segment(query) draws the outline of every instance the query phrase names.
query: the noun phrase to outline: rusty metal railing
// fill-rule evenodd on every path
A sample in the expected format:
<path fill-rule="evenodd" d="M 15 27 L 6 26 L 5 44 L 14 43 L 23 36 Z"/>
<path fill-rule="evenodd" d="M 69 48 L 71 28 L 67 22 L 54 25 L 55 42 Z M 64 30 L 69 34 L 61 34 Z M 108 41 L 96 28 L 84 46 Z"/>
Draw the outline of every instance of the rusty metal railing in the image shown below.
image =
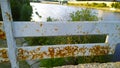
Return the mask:
<path fill-rule="evenodd" d="M 18 60 L 31 60 L 38 59 L 51 58 L 55 58 L 73 56 L 95 55 L 114 54 L 115 45 L 120 42 L 120 22 L 118 21 L 95 21 L 87 22 L 89 21 L 81 22 L 71 22 L 67 21 L 61 22 L 24 22 L 14 22 L 12 19 L 11 11 L 10 8 L 10 4 L 9 0 L 0 0 L 2 11 L 3 20 L 3 24 L 0 23 L 0 26 L 4 26 L 5 32 L 4 31 L 2 27 L 0 30 L 0 38 L 5 39 L 5 34 L 6 32 L 6 37 L 8 48 L 0 48 L 0 62 L 6 62 L 10 61 L 11 63 L 11 67 L 14 68 L 19 68 Z M 100 35 L 103 34 L 107 35 L 105 43 L 99 43 L 81 44 L 70 44 L 58 45 L 54 46 L 54 45 L 45 46 L 21 47 L 17 47 L 16 44 L 15 38 L 24 37 L 30 37 L 47 36 L 60 36 L 77 35 Z"/>

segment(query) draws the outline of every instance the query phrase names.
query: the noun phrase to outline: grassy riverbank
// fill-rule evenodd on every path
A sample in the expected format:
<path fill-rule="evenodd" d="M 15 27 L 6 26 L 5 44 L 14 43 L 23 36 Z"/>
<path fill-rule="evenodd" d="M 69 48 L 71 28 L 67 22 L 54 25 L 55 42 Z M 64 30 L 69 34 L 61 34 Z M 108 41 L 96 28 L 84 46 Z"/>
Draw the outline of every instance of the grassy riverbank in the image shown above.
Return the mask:
<path fill-rule="evenodd" d="M 101 1 L 79 1 L 75 2 L 77 1 L 74 2 L 68 1 L 67 6 L 73 6 L 78 7 L 91 8 L 95 9 L 108 11 L 115 12 L 120 12 L 120 9 L 116 8 L 112 8 L 112 5 L 111 7 L 112 3 L 116 3 L 115 2 L 111 2 Z M 55 4 L 60 5 L 59 2 L 54 2 L 46 1 L 41 2 L 44 4 Z M 65 3 L 65 5 L 66 5 L 66 4 Z"/>
<path fill-rule="evenodd" d="M 116 12 L 120 12 L 120 9 L 114 8 L 113 9 L 110 5 L 109 7 L 106 3 L 93 3 L 95 2 L 91 3 L 82 3 L 78 2 L 80 3 L 72 2 L 68 2 L 68 4 L 66 5 L 71 6 L 79 7 L 90 8 L 97 9 L 109 11 Z"/>

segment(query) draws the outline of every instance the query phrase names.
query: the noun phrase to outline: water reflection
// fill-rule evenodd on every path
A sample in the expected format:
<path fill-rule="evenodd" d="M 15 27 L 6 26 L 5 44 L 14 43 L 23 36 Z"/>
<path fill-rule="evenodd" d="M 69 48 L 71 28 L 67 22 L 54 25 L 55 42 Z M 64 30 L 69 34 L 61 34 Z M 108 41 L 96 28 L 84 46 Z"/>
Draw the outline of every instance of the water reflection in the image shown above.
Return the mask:
<path fill-rule="evenodd" d="M 32 20 L 35 21 L 46 21 L 47 17 L 49 17 L 60 20 L 65 21 L 70 20 L 70 16 L 69 16 L 71 12 L 73 12 L 77 10 L 81 10 L 83 8 L 74 7 L 59 5 L 47 4 L 35 3 L 31 3 L 32 7 L 33 7 L 33 11 Z M 110 20 L 108 21 L 120 21 L 120 13 L 118 13 L 107 11 L 93 9 L 92 10 L 93 13 L 98 13 L 96 15 L 100 18 L 102 18 L 102 20 L 106 21 Z M 38 16 L 36 13 L 36 12 L 39 14 Z"/>

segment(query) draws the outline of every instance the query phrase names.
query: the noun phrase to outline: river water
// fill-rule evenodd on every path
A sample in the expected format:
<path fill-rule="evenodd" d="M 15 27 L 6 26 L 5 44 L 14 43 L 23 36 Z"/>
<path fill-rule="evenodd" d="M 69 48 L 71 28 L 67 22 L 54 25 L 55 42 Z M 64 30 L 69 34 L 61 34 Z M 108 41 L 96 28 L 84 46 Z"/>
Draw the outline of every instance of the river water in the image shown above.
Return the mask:
<path fill-rule="evenodd" d="M 59 21 L 64 21 L 71 20 L 70 17 L 70 13 L 74 12 L 78 10 L 79 10 L 83 9 L 79 7 L 74 7 L 62 5 L 48 4 L 34 3 L 30 3 L 33 8 L 32 21 L 43 21 L 43 22 L 47 20 L 48 17 L 50 17 L 54 19 L 61 20 Z M 92 9 L 92 13 L 97 15 L 100 19 L 100 20 L 107 21 L 120 21 L 120 13 L 116 12 L 106 11 L 102 10 Z M 38 16 L 36 13 L 36 12 L 39 14 Z"/>

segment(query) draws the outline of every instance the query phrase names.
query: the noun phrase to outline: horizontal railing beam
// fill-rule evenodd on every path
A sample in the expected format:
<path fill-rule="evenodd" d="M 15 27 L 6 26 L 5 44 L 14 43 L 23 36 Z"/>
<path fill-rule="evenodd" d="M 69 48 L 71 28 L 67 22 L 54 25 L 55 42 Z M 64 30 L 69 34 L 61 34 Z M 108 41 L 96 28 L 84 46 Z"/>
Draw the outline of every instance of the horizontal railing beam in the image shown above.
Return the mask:
<path fill-rule="evenodd" d="M 59 22 L 13 22 L 13 26 L 14 36 L 17 37 L 32 37 L 47 36 L 61 36 L 76 35 L 100 35 L 107 34 L 105 35 L 109 34 L 107 35 L 112 34 L 119 34 L 120 32 L 120 25 L 119 21 L 95 21 L 87 22 L 89 21 L 84 22 L 80 21 L 81 22 L 69 22 L 67 21 L 61 22 L 57 21 Z M 5 33 L 3 29 L 3 25 L 1 21 L 0 23 L 0 38 L 6 39 L 5 38 L 5 36 L 4 32 Z"/>
<path fill-rule="evenodd" d="M 58 45 L 53 45 L 37 46 L 21 47 L 18 48 L 18 57 L 16 57 L 20 60 L 33 60 L 38 59 L 53 58 L 57 58 L 66 57 L 75 56 L 73 57 L 78 56 L 86 56 L 97 55 L 101 55 L 112 54 L 112 53 L 114 49 L 115 48 L 111 48 L 109 45 L 102 43 L 98 43 L 94 44 L 74 44 Z M 0 51 L 0 62 L 5 62 L 9 61 L 7 53 L 7 48 L 1 48 Z"/>
<path fill-rule="evenodd" d="M 83 35 L 100 34 L 107 34 L 109 36 L 107 41 L 106 42 L 102 44 L 97 43 L 93 44 L 73 44 L 59 45 L 55 45 L 49 46 L 51 45 L 45 46 L 41 46 L 25 47 L 21 47 L 17 48 L 18 50 L 18 54 L 17 58 L 20 60 L 32 60 L 36 59 L 53 58 L 65 57 L 72 56 L 77 56 L 98 55 L 109 54 L 113 54 L 115 48 L 114 48 L 117 43 L 119 43 L 120 39 L 120 25 L 119 21 L 114 22 L 110 21 L 101 21 L 81 22 L 83 21 L 77 22 L 71 22 L 66 21 L 62 22 L 13 22 L 13 33 L 15 37 L 27 37 L 50 36 L 58 36 L 79 35 Z M 7 48 L 1 48 L 0 51 L 0 62 L 4 62 L 9 61 L 7 53 L 8 53 Z M 2 23 L 1 26 L 2 27 Z M 0 29 L 2 30 L 2 28 Z M 3 31 L 4 33 L 4 30 Z"/>
<path fill-rule="evenodd" d="M 119 28 L 120 30 L 120 22 L 118 21 L 114 22 L 116 21 L 112 22 L 106 21 L 102 21 L 98 22 L 100 21 L 84 22 L 71 22 L 65 21 L 63 22 L 14 22 L 14 36 L 17 37 L 32 37 L 47 36 L 61 36 L 76 35 L 88 35 L 103 34 L 112 34 L 112 33 L 116 34 L 120 33 Z"/>

